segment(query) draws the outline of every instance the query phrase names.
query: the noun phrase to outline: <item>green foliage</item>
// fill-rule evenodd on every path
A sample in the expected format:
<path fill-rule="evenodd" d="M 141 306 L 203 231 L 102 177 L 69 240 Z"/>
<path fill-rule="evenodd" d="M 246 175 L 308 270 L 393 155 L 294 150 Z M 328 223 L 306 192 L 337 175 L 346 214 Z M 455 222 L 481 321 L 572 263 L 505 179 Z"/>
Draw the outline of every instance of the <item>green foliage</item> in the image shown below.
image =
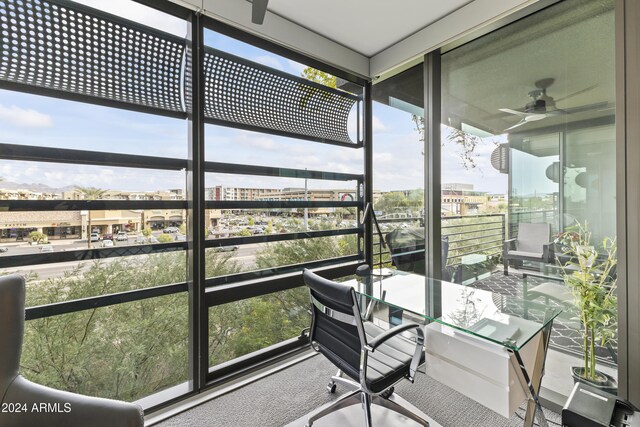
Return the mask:
<path fill-rule="evenodd" d="M 306 289 L 301 287 L 214 307 L 209 312 L 210 351 L 209 355 L 210 363 L 215 365 L 300 335 L 303 329 L 309 326 L 310 318 L 308 312 L 309 298 Z"/>
<path fill-rule="evenodd" d="M 234 234 L 241 237 L 247 237 L 252 236 L 252 235 L 251 231 L 246 228 L 243 228 L 238 232 Z"/>
<path fill-rule="evenodd" d="M 35 320 L 27 322 L 21 370 L 30 380 L 60 389 L 91 395 L 127 400 L 134 400 L 188 380 L 188 298 L 186 292 Z M 209 348 L 210 366 L 222 363 L 299 335 L 310 323 L 308 292 L 300 283 L 301 287 L 213 307 L 209 311 Z M 27 284 L 27 306 L 35 306 L 187 281 L 185 252 L 176 252 L 102 260 L 76 266 L 60 277 L 38 280 L 37 275 L 30 275 Z M 356 236 L 307 239 L 272 244 L 258 254 L 257 263 L 260 269 L 356 253 Z M 213 277 L 240 272 L 240 266 L 234 259 L 235 253 L 206 250 L 205 255 L 205 276 Z M 329 226 L 316 220 L 316 230 Z M 158 241 L 173 240 L 171 235 L 161 236 Z"/>
<path fill-rule="evenodd" d="M 320 238 L 312 238 L 272 243 L 268 244 L 256 254 L 256 264 L 259 269 L 264 269 L 274 267 L 306 262 L 320 260 L 320 259 L 337 257 L 341 255 L 335 238 L 329 237 L 324 237 Z"/>
<path fill-rule="evenodd" d="M 479 213 L 482 214 L 497 214 L 502 213 L 504 214 L 508 213 L 508 204 L 503 202 L 502 202 L 492 206 L 486 205 L 481 205 L 479 209 Z"/>
<path fill-rule="evenodd" d="M 478 156 L 475 152 L 477 145 L 482 141 L 479 137 L 457 128 L 449 128 L 449 132 L 447 135 L 446 140 L 457 145 L 461 148 L 460 157 L 461 163 L 464 168 L 469 170 L 476 167 L 476 157 Z M 424 144 L 425 138 L 425 122 L 424 117 L 413 114 L 412 116 L 412 120 L 419 135 L 419 141 Z"/>
<path fill-rule="evenodd" d="M 107 191 L 107 190 L 100 189 L 95 187 L 81 187 L 79 186 L 74 189 L 83 195 L 84 199 L 89 200 L 94 200 L 101 199 Z"/>
<path fill-rule="evenodd" d="M 175 240 L 173 236 L 172 235 L 163 233 L 157 237 L 159 243 L 167 243 L 172 242 Z"/>
<path fill-rule="evenodd" d="M 338 251 L 341 256 L 345 256 L 355 254 L 358 252 L 357 239 L 357 235 L 348 235 L 342 237 L 338 239 Z"/>
<path fill-rule="evenodd" d="M 375 210 L 384 212 L 385 214 L 395 212 L 393 211 L 403 210 L 409 206 L 409 200 L 403 193 L 399 192 L 389 192 L 383 194 L 378 200 L 375 205 Z"/>
<path fill-rule="evenodd" d="M 516 196 L 512 196 L 510 203 L 519 206 L 523 211 L 529 211 L 553 210 L 557 202 L 553 200 L 553 196 L 530 196 L 526 197 Z"/>
<path fill-rule="evenodd" d="M 26 325 L 22 362 L 22 370 L 26 377 L 36 382 L 57 388 L 87 394 L 130 400 L 136 399 L 186 379 L 187 336 L 188 314 L 186 294 L 168 296 L 29 321 Z M 113 261 L 96 261 L 87 268 L 76 267 L 60 277 L 38 281 L 33 277 L 27 282 L 27 305 L 31 306 L 77 299 L 182 281 L 185 277 L 185 259 L 183 254 L 161 254 Z"/>
<path fill-rule="evenodd" d="M 39 244 L 47 241 L 48 240 L 47 236 L 43 233 L 37 231 L 33 231 L 28 234 L 28 239 Z"/>
<path fill-rule="evenodd" d="M 407 198 L 407 205 L 413 209 L 422 209 L 424 205 L 424 189 L 413 189 L 415 190 L 410 190 L 409 194 Z"/>
<path fill-rule="evenodd" d="M 336 77 L 325 72 L 315 69 L 311 67 L 307 67 L 302 71 L 301 75 L 305 78 L 312 81 L 334 88 L 336 88 L 337 84 Z"/>
<path fill-rule="evenodd" d="M 151 236 L 152 234 L 152 230 L 149 228 L 144 228 L 142 231 L 142 235 L 147 238 Z"/>
<path fill-rule="evenodd" d="M 253 226 L 255 225 L 255 221 L 253 217 L 248 217 L 247 222 L 248 220 L 248 224 L 249 226 Z"/>
<path fill-rule="evenodd" d="M 356 217 L 357 209 L 353 207 L 343 208 L 345 207 L 340 207 L 335 209 L 336 217 L 336 223 L 339 225 L 342 221 L 344 218 L 349 219 L 353 219 Z"/>
<path fill-rule="evenodd" d="M 65 390 L 86 394 L 126 400 L 135 400 L 188 379 L 188 299 L 186 293 L 177 294 L 30 321 L 26 325 L 21 369 L 23 374 L 32 381 Z M 86 267 L 77 266 L 60 277 L 39 281 L 36 275 L 27 277 L 27 306 L 32 306 L 181 282 L 186 281 L 186 259 L 184 253 L 177 252 L 98 261 Z M 238 265 L 230 259 L 232 254 L 209 251 L 205 253 L 207 277 L 234 273 L 240 270 Z"/>
<path fill-rule="evenodd" d="M 227 275 L 237 273 L 241 270 L 239 264 L 232 259 L 235 254 L 228 252 L 217 252 L 213 250 L 205 250 L 205 275 L 207 278 Z"/>
<path fill-rule="evenodd" d="M 562 248 L 564 255 L 568 257 L 565 267 L 564 283 L 572 289 L 582 326 L 584 370 L 588 380 L 597 381 L 599 376 L 596 370 L 595 345 L 604 346 L 617 336 L 617 305 L 615 269 L 617 262 L 617 246 L 616 239 L 604 238 L 601 251 L 591 244 L 591 234 L 586 223 L 582 226 L 579 222 L 575 227 L 559 236 L 556 241 Z"/>
<path fill-rule="evenodd" d="M 179 232 L 182 234 L 186 234 L 186 224 L 184 223 L 179 226 Z M 205 235 L 206 237 L 206 234 Z"/>
<path fill-rule="evenodd" d="M 494 255 L 490 260 L 493 263 L 498 262 L 498 257 L 502 247 L 502 242 L 495 234 L 500 233 L 501 224 L 495 224 L 500 221 L 500 215 L 489 217 L 482 217 L 470 216 L 459 218 L 447 218 L 443 220 L 443 223 L 442 236 L 449 236 L 449 246 L 448 265 L 461 263 L 461 259 L 460 255 L 473 254 Z M 458 252 L 459 248 L 465 248 Z M 466 233 L 462 234 L 455 236 L 459 233 Z"/>

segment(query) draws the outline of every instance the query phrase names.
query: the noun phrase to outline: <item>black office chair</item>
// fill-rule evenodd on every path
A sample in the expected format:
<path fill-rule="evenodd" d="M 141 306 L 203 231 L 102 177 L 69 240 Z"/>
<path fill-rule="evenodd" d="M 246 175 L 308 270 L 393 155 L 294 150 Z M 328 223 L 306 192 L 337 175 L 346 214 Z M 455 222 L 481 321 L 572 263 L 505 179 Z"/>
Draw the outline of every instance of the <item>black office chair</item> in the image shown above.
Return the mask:
<path fill-rule="evenodd" d="M 406 378 L 413 382 L 417 369 L 423 358 L 424 331 L 418 323 L 405 323 L 386 331 L 370 322 L 362 320 L 355 292 L 352 287 L 325 279 L 306 269 L 303 273 L 303 278 L 310 291 L 312 314 L 310 337 L 313 348 L 324 355 L 352 380 L 338 376 L 332 377 L 332 381 L 339 383 L 355 390 L 342 396 L 332 405 L 312 415 L 309 419 L 307 425 L 309 427 L 317 420 L 335 411 L 361 402 L 363 406 L 366 426 L 372 426 L 370 405 L 374 403 L 394 411 L 426 427 L 429 423 L 395 401 L 393 396 L 386 392 L 401 379 Z M 418 337 L 415 343 L 399 335 L 414 328 Z"/>

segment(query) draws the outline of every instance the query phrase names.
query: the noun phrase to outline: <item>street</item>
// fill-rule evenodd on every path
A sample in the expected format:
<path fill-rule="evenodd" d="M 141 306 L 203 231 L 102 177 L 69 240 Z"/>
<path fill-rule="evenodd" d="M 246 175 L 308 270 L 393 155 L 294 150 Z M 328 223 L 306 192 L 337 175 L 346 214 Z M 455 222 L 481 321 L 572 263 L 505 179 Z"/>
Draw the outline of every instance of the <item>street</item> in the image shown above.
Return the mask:
<path fill-rule="evenodd" d="M 32 246 L 27 242 L 20 242 L 8 244 L 2 244 L 2 246 L 7 247 L 9 251 L 0 253 L 0 273 L 6 273 L 13 272 L 26 274 L 31 272 L 38 274 L 39 280 L 44 280 L 49 278 L 60 277 L 66 272 L 77 266 L 84 268 L 94 262 L 93 260 L 83 261 L 74 261 L 58 263 L 32 265 L 24 267 L 4 268 L 2 261 L 3 256 L 34 254 L 40 253 L 43 246 L 51 246 L 54 252 L 77 250 L 87 248 L 87 242 L 74 240 L 56 240 L 47 245 L 36 245 Z M 231 259 L 239 263 L 241 271 L 248 271 L 255 268 L 255 256 L 260 247 L 260 244 L 239 245 L 237 250 L 233 251 Z M 134 245 L 134 238 L 130 238 L 129 241 L 114 242 L 116 246 Z M 109 263 L 119 259 L 119 257 L 104 258 L 100 262 L 105 263 Z M 101 248 L 101 242 L 92 242 L 92 246 L 96 248 Z M 136 257 L 146 257 L 150 255 L 136 255 Z M 229 252 L 221 252 L 226 255 Z M 208 249 L 209 252 L 215 249 Z"/>

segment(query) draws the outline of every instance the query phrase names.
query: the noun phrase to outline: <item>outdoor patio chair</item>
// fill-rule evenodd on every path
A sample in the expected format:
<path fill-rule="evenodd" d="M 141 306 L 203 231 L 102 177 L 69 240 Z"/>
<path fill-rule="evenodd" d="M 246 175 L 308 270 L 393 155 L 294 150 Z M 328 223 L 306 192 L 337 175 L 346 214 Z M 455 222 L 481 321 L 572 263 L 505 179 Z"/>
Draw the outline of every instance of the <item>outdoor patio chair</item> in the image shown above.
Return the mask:
<path fill-rule="evenodd" d="M 54 427 L 142 427 L 144 423 L 142 408 L 138 405 L 114 400 L 86 396 L 50 388 L 30 382 L 19 374 L 25 318 L 25 282 L 23 277 L 18 275 L 0 276 L 0 390 L 1 404 L 19 405 L 20 410 L 0 411 L 0 426 L 11 427 L 45 426 Z"/>
<path fill-rule="evenodd" d="M 417 228 L 399 229 L 393 231 L 386 234 L 385 241 L 390 250 L 392 264 L 399 270 L 424 275 L 426 271 L 425 264 L 425 251 L 424 228 L 418 226 Z M 441 240 L 441 250 L 442 280 L 449 281 L 453 281 L 456 276 L 456 272 L 455 268 L 448 268 L 447 265 L 449 249 L 449 243 L 448 236 L 443 236 Z"/>
<path fill-rule="evenodd" d="M 518 223 L 518 234 L 516 238 L 505 240 L 503 243 L 503 255 L 504 275 L 508 275 L 508 269 L 510 261 L 522 265 L 522 261 L 551 262 L 552 258 L 551 253 L 551 226 L 547 223 Z"/>

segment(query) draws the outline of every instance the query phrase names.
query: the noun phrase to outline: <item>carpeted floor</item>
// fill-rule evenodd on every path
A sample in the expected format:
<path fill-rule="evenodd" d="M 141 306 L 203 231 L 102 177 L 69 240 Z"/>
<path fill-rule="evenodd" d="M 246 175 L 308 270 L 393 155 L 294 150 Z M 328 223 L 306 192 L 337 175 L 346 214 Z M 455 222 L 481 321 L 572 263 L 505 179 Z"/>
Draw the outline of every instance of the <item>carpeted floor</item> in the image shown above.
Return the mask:
<path fill-rule="evenodd" d="M 290 423 L 340 395 L 344 390 L 339 388 L 335 395 L 328 394 L 325 387 L 331 375 L 335 374 L 336 368 L 322 356 L 318 355 L 309 359 L 175 416 L 155 425 L 161 427 L 238 427 L 269 426 L 278 427 Z M 428 415 L 444 427 L 511 427 L 522 426 L 523 422 L 516 414 L 507 420 L 472 400 L 421 373 L 413 384 L 403 380 L 395 389 L 399 395 Z M 560 418 L 558 414 L 545 410 L 550 427 L 560 424 Z M 524 409 L 517 412 L 523 417 Z"/>

